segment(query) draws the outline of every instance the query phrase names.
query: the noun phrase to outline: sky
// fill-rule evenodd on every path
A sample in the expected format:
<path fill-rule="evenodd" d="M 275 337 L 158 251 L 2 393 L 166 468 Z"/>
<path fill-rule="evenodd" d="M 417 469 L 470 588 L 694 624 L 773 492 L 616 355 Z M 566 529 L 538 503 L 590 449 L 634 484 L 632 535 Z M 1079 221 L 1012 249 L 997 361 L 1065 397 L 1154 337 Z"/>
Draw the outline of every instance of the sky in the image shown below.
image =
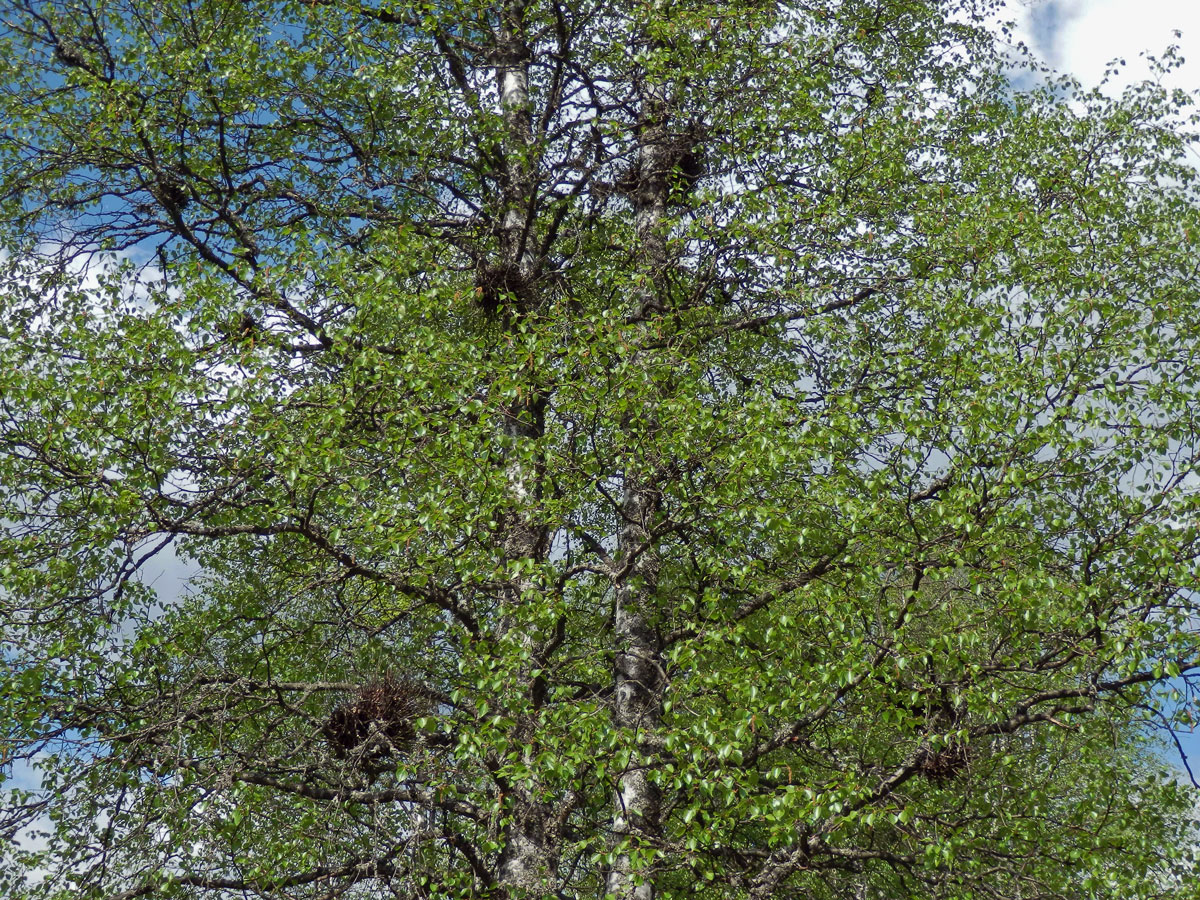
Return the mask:
<path fill-rule="evenodd" d="M 1018 21 L 1017 35 L 1034 51 L 1035 55 L 1061 72 L 1072 74 L 1085 88 L 1099 85 L 1111 60 L 1122 58 L 1127 63 L 1104 90 L 1115 94 L 1129 84 L 1152 76 L 1142 53 L 1160 54 L 1169 45 L 1178 45 L 1186 64 L 1171 73 L 1165 85 L 1192 91 L 1200 90 L 1200 0 L 1010 0 L 1005 15 Z M 1200 731 L 1177 736 L 1196 776 L 1200 781 Z M 1179 766 L 1178 753 L 1170 754 L 1173 764 Z"/>
<path fill-rule="evenodd" d="M 1158 56 L 1168 45 L 1177 44 L 1190 62 L 1180 71 L 1173 74 L 1169 85 L 1193 90 L 1200 89 L 1200 3 L 1195 0 L 1011 0 L 1007 15 L 1016 19 L 1020 26 L 1019 33 L 1039 57 L 1061 71 L 1071 73 L 1086 86 L 1099 85 L 1108 61 L 1123 57 L 1128 64 L 1113 85 L 1118 87 L 1149 76 L 1150 70 L 1140 55 L 1147 51 Z"/>

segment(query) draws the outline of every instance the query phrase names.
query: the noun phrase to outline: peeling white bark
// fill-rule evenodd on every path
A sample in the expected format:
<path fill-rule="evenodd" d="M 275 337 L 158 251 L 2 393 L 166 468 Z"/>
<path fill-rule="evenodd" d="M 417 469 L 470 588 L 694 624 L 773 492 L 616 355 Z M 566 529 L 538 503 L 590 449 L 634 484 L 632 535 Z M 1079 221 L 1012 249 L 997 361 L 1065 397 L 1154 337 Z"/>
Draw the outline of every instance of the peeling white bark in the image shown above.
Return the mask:
<path fill-rule="evenodd" d="M 616 643 L 614 681 L 614 718 L 618 726 L 632 734 L 654 732 L 661 723 L 661 709 L 666 682 L 658 637 L 646 614 L 657 581 L 658 563 L 653 552 L 641 552 L 630 579 L 618 586 L 614 633 Z M 648 762 L 635 753 L 627 770 L 619 776 L 614 799 L 613 842 L 635 844 L 653 842 L 660 832 L 661 793 L 649 776 Z M 619 537 L 623 556 L 641 551 L 648 538 L 648 524 L 657 508 L 657 495 L 630 479 L 622 502 L 629 521 Z M 654 900 L 654 884 L 636 871 L 631 853 L 621 853 L 607 876 L 606 892 L 621 900 Z"/>
<path fill-rule="evenodd" d="M 627 473 L 622 508 L 626 523 L 618 537 L 621 558 L 637 557 L 637 562 L 616 590 L 614 690 L 614 719 L 619 728 L 635 734 L 652 733 L 660 727 L 666 679 L 661 659 L 661 642 L 650 618 L 658 579 L 658 558 L 647 544 L 660 501 L 653 485 L 642 483 L 639 473 Z M 640 266 L 648 276 L 636 302 L 642 316 L 663 310 L 657 291 L 669 263 L 665 232 L 669 183 L 668 104 L 659 90 L 651 86 L 644 95 L 638 164 L 638 182 L 634 196 Z M 652 846 L 661 835 L 661 793 L 650 776 L 653 762 L 635 751 L 628 769 L 620 775 L 614 797 L 613 840 L 618 844 Z M 619 900 L 653 900 L 656 891 L 649 872 L 637 872 L 632 852 L 619 853 L 606 879 L 606 892 Z"/>
<path fill-rule="evenodd" d="M 531 282 L 536 264 L 527 245 L 528 216 L 535 187 L 529 160 L 532 137 L 528 65 L 530 53 L 520 29 L 526 0 L 512 0 L 504 6 L 494 59 L 500 110 L 507 131 L 505 181 L 499 216 L 499 263 L 503 270 L 519 273 L 522 285 Z M 512 817 L 503 835 L 499 863 L 499 887 L 510 896 L 541 896 L 553 892 L 556 868 L 547 842 L 547 826 L 552 814 L 532 789 L 508 784 L 507 813 Z M 511 456 L 506 471 L 512 513 L 505 525 L 504 554 L 507 561 L 544 560 L 547 552 L 546 529 L 528 515 L 538 499 L 540 471 L 521 455 L 521 445 L 539 438 L 544 427 L 541 401 L 532 396 L 504 412 L 503 432 L 511 443 Z M 519 626 L 518 610 L 523 597 L 537 586 L 527 577 L 519 577 L 504 588 L 503 602 L 507 610 L 499 626 L 502 635 Z M 516 723 L 515 741 L 526 744 L 527 755 L 535 751 L 529 744 L 534 730 L 532 721 Z M 521 632 L 519 638 L 533 648 L 534 636 Z"/>

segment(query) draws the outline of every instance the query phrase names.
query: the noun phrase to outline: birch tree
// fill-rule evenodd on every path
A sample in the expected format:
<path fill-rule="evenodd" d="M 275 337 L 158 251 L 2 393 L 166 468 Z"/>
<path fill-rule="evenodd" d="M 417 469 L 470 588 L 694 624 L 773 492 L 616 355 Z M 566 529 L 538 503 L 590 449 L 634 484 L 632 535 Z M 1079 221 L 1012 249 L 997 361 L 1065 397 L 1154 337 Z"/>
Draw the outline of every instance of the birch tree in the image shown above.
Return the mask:
<path fill-rule="evenodd" d="M 1195 892 L 1195 794 L 1167 770 L 1150 726 L 1190 722 L 1197 671 L 1198 215 L 1190 97 L 1147 83 L 1114 100 L 1053 77 L 1008 45 L 986 0 L 722 0 L 2 0 L 0 167 L 0 547 L 0 763 L 7 778 L 0 887 L 20 898 L 862 898 L 1146 898 Z M 192 574 L 183 595 L 158 590 L 149 572 L 170 553 Z"/>

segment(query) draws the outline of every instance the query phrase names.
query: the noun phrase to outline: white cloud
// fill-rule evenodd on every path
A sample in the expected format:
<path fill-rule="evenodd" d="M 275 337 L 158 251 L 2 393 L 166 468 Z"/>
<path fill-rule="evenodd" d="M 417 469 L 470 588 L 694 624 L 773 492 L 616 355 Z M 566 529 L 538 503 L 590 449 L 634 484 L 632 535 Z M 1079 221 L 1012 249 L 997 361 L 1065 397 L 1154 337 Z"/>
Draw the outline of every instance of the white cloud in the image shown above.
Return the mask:
<path fill-rule="evenodd" d="M 1192 0 L 1026 0 L 1010 7 L 1007 14 L 1018 19 L 1021 37 L 1026 40 L 1039 56 L 1060 71 L 1072 74 L 1087 87 L 1099 85 L 1109 61 L 1122 58 L 1128 63 L 1107 90 L 1114 93 L 1130 83 L 1151 77 L 1151 70 L 1140 54 L 1161 55 L 1168 45 L 1177 44 L 1188 62 L 1183 68 L 1172 73 L 1168 83 L 1172 86 L 1192 90 L 1200 89 L 1200 4 Z"/>

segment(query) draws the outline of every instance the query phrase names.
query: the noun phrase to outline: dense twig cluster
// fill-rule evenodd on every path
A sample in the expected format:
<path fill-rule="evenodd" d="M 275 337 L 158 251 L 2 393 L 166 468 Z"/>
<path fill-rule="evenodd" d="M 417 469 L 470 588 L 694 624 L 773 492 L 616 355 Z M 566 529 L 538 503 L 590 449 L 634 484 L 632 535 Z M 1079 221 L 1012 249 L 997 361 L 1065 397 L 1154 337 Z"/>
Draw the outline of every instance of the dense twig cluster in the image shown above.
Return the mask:
<path fill-rule="evenodd" d="M 488 316 L 496 316 L 505 307 L 519 307 L 527 301 L 532 293 L 532 286 L 529 279 L 519 266 L 508 264 L 480 265 L 476 270 L 475 295 L 477 304 Z"/>
<path fill-rule="evenodd" d="M 929 749 L 922 757 L 919 764 L 919 772 L 935 784 L 943 785 L 955 779 L 965 772 L 970 760 L 969 746 L 959 741 L 953 741 L 939 749 Z"/>
<path fill-rule="evenodd" d="M 415 720 L 432 712 L 433 699 L 427 688 L 415 681 L 397 679 L 388 673 L 381 678 L 364 683 L 350 700 L 333 708 L 323 731 L 334 756 L 340 759 L 351 759 L 366 768 L 374 768 L 381 762 L 411 747 L 416 737 Z"/>

